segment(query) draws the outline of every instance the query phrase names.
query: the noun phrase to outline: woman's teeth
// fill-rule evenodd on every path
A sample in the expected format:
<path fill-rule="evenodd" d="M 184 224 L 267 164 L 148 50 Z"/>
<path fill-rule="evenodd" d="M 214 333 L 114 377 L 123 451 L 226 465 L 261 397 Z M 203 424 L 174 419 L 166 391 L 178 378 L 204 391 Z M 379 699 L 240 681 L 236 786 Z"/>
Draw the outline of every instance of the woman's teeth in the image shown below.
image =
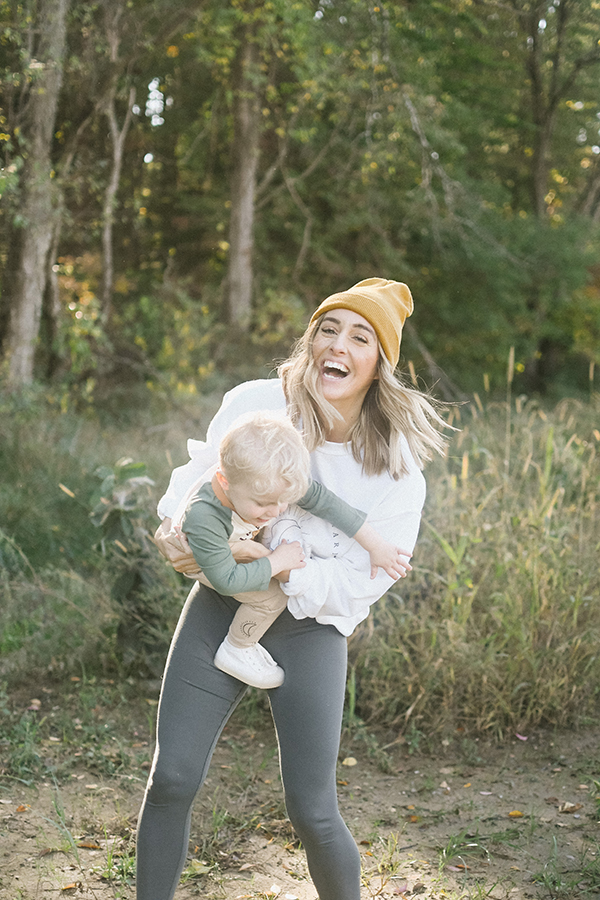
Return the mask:
<path fill-rule="evenodd" d="M 349 371 L 347 367 L 343 364 L 329 361 L 325 362 L 323 368 L 325 376 L 326 375 L 338 378 L 345 377 Z"/>

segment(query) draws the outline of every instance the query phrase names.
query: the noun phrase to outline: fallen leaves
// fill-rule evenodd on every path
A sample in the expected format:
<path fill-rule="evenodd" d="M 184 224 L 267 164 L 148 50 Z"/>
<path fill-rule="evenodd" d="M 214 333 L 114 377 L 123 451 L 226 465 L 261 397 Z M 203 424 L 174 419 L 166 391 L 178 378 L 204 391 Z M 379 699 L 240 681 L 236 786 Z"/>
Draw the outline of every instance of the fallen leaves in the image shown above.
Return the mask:
<path fill-rule="evenodd" d="M 183 872 L 183 875 L 189 878 L 196 877 L 206 874 L 212 870 L 214 866 L 193 858 L 190 863 Z"/>
<path fill-rule="evenodd" d="M 560 801 L 558 797 L 551 796 L 545 798 L 545 802 L 550 805 L 556 806 L 559 812 L 559 813 L 570 814 L 576 814 L 579 810 L 583 809 L 583 803 L 574 803 L 570 801 Z"/>
<path fill-rule="evenodd" d="M 573 814 L 584 807 L 582 803 L 574 803 L 567 801 L 563 801 L 565 802 L 559 803 L 558 810 L 560 813 Z"/>

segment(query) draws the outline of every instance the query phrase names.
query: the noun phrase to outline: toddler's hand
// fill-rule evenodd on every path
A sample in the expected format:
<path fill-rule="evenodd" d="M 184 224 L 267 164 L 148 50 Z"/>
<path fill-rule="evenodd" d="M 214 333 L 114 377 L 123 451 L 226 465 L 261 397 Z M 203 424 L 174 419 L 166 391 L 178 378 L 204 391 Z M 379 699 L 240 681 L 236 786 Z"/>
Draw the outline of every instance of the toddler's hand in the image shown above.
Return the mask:
<path fill-rule="evenodd" d="M 292 569 L 301 568 L 305 567 L 305 555 L 302 546 L 299 541 L 288 543 L 284 540 L 279 545 L 270 555 L 269 559 L 271 563 L 273 576 L 276 576 L 283 572 L 288 572 Z"/>
<path fill-rule="evenodd" d="M 252 561 L 269 555 L 268 548 L 254 540 L 239 540 L 231 543 L 230 548 L 233 556 L 237 563 L 247 563 Z"/>

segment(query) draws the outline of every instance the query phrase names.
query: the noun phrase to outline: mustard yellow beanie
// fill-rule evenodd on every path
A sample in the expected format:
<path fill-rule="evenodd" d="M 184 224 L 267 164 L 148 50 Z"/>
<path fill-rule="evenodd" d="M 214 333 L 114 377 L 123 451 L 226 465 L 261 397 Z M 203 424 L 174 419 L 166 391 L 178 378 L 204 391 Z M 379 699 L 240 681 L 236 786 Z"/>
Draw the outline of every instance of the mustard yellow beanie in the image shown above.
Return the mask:
<path fill-rule="evenodd" d="M 311 323 L 328 311 L 341 308 L 352 310 L 365 318 L 374 328 L 386 357 L 394 368 L 398 364 L 402 331 L 405 320 L 413 311 L 413 300 L 410 290 L 406 284 L 377 277 L 373 277 L 362 281 L 345 291 L 334 294 L 325 299 L 311 317 Z"/>

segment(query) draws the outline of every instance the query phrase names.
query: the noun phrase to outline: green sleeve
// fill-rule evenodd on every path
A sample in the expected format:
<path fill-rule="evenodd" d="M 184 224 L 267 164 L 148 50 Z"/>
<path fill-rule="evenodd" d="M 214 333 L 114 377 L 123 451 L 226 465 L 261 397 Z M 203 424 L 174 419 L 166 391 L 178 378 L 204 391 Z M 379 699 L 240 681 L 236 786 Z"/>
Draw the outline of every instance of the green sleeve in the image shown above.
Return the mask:
<path fill-rule="evenodd" d="M 247 563 L 237 563 L 233 556 L 228 542 L 233 530 L 230 510 L 222 506 L 215 497 L 209 485 L 203 485 L 199 492 L 191 499 L 183 519 L 182 528 L 187 538 L 196 561 L 215 590 L 226 596 L 252 591 L 266 590 L 271 578 L 271 565 L 266 557 Z"/>
<path fill-rule="evenodd" d="M 304 496 L 297 503 L 301 508 L 329 522 L 352 538 L 366 520 L 367 514 L 351 506 L 321 484 L 313 481 Z"/>

